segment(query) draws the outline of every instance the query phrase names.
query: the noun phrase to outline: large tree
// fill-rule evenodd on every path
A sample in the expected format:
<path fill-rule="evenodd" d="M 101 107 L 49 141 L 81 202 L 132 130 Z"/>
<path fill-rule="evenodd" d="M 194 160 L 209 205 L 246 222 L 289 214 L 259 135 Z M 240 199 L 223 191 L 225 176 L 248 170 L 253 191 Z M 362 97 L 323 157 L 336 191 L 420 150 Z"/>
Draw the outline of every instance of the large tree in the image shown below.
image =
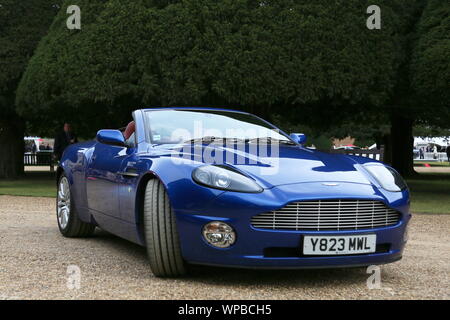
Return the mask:
<path fill-rule="evenodd" d="M 15 104 L 16 89 L 29 59 L 32 55 L 39 41 L 47 31 L 59 7 L 58 1 L 35 0 L 29 1 L 0 0 L 0 7 L 0 178 L 14 177 L 23 172 L 24 135 L 25 125 L 23 118 L 16 113 Z"/>
<path fill-rule="evenodd" d="M 69 117 L 78 124 L 79 131 L 89 135 L 102 126 L 120 126 L 133 108 L 156 105 L 198 105 L 229 106 L 249 110 L 268 117 L 273 113 L 281 113 L 293 120 L 316 128 L 338 126 L 344 118 L 372 122 L 379 115 L 396 125 L 391 136 L 410 139 L 411 134 L 398 130 L 403 106 L 410 103 L 409 68 L 411 52 L 411 38 L 420 15 L 422 1 L 380 0 L 378 4 L 382 10 L 382 30 L 369 30 L 366 26 L 366 9 L 373 2 L 357 0 L 336 1 L 322 0 L 226 0 L 138 1 L 128 2 L 113 0 L 96 2 L 81 0 L 77 2 L 82 11 L 82 30 L 68 30 L 65 26 L 65 9 L 60 13 L 32 59 L 19 87 L 17 101 L 20 113 L 30 120 L 36 131 L 45 132 L 47 125 L 62 117 Z M 392 161 L 403 173 L 407 173 L 403 161 Z"/>
<path fill-rule="evenodd" d="M 413 18 L 404 30 L 405 38 L 404 51 L 405 57 L 399 71 L 398 84 L 390 106 L 391 124 L 391 133 L 388 139 L 390 162 L 405 175 L 413 175 L 413 126 L 420 124 L 435 126 L 441 126 L 449 128 L 450 108 L 449 103 L 450 93 L 450 1 L 429 0 L 419 3 L 418 9 L 413 14 Z"/>
<path fill-rule="evenodd" d="M 411 63 L 411 86 L 414 93 L 414 99 L 417 99 L 414 111 L 417 115 L 418 121 L 426 124 L 440 126 L 444 128 L 450 129 L 450 17 L 450 1 L 429 0 L 418 25 Z"/>

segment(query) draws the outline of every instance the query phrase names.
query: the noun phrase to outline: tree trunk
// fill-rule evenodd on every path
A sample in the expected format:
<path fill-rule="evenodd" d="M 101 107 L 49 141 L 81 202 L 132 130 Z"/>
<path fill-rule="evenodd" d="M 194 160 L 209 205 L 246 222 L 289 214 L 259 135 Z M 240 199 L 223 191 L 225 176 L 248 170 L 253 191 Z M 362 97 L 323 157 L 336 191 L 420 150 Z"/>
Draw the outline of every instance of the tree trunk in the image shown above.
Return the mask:
<path fill-rule="evenodd" d="M 413 120 L 407 118 L 401 115 L 394 115 L 391 120 L 390 149 L 390 163 L 402 176 L 407 177 L 415 175 L 413 159 L 413 152 L 414 140 L 412 131 L 413 127 Z"/>
<path fill-rule="evenodd" d="M 24 121 L 17 116 L 5 118 L 0 119 L 0 178 L 15 178 L 24 173 Z"/>

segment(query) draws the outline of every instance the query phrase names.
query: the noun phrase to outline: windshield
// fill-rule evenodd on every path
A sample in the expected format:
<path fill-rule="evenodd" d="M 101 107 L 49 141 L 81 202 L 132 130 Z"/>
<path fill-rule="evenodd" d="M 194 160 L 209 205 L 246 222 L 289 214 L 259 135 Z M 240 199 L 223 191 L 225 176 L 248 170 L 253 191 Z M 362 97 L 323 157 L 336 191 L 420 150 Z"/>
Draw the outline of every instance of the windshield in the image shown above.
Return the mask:
<path fill-rule="evenodd" d="M 223 139 L 249 143 L 255 141 L 259 142 L 259 139 L 284 143 L 293 143 L 290 139 L 265 122 L 254 116 L 248 114 L 236 112 L 220 111 L 186 110 L 149 110 L 145 112 L 151 143 L 158 144 L 173 144 L 208 141 L 208 142 L 217 141 Z"/>

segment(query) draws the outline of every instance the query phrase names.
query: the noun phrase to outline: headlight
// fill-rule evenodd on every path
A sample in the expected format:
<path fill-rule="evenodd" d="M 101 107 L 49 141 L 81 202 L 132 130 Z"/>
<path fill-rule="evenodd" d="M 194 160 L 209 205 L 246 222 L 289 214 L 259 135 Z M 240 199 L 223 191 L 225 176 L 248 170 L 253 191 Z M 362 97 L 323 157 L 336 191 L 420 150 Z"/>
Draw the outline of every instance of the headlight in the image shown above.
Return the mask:
<path fill-rule="evenodd" d="M 192 176 L 194 181 L 202 185 L 207 186 L 213 188 L 231 191 L 251 193 L 258 193 L 264 190 L 253 180 L 241 174 L 230 169 L 225 169 L 227 168 L 211 165 L 207 165 L 194 169 Z"/>
<path fill-rule="evenodd" d="M 383 189 L 393 192 L 399 192 L 407 188 L 406 183 L 402 177 L 393 169 L 380 164 L 367 164 L 363 167 L 376 179 Z"/>

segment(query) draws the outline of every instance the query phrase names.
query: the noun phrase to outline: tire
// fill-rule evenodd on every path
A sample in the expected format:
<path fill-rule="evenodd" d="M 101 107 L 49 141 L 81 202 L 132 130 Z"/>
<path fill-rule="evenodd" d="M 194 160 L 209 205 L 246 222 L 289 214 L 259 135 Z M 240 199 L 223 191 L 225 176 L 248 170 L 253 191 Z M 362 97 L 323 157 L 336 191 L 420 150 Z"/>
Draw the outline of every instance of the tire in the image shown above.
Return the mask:
<path fill-rule="evenodd" d="M 83 222 L 79 219 L 74 202 L 75 201 L 71 201 L 72 195 L 69 182 L 66 176 L 63 173 L 59 179 L 57 188 L 56 209 L 57 220 L 59 229 L 62 235 L 66 237 L 73 238 L 88 237 L 92 235 L 95 229 L 95 225 Z"/>
<path fill-rule="evenodd" d="M 147 251 L 151 269 L 154 275 L 158 277 L 175 277 L 180 276 L 186 273 L 186 266 L 181 254 L 179 238 L 174 213 L 163 185 L 159 180 L 153 179 L 148 182 L 145 192 L 144 209 L 143 215 L 144 219 L 144 228 Z"/>

